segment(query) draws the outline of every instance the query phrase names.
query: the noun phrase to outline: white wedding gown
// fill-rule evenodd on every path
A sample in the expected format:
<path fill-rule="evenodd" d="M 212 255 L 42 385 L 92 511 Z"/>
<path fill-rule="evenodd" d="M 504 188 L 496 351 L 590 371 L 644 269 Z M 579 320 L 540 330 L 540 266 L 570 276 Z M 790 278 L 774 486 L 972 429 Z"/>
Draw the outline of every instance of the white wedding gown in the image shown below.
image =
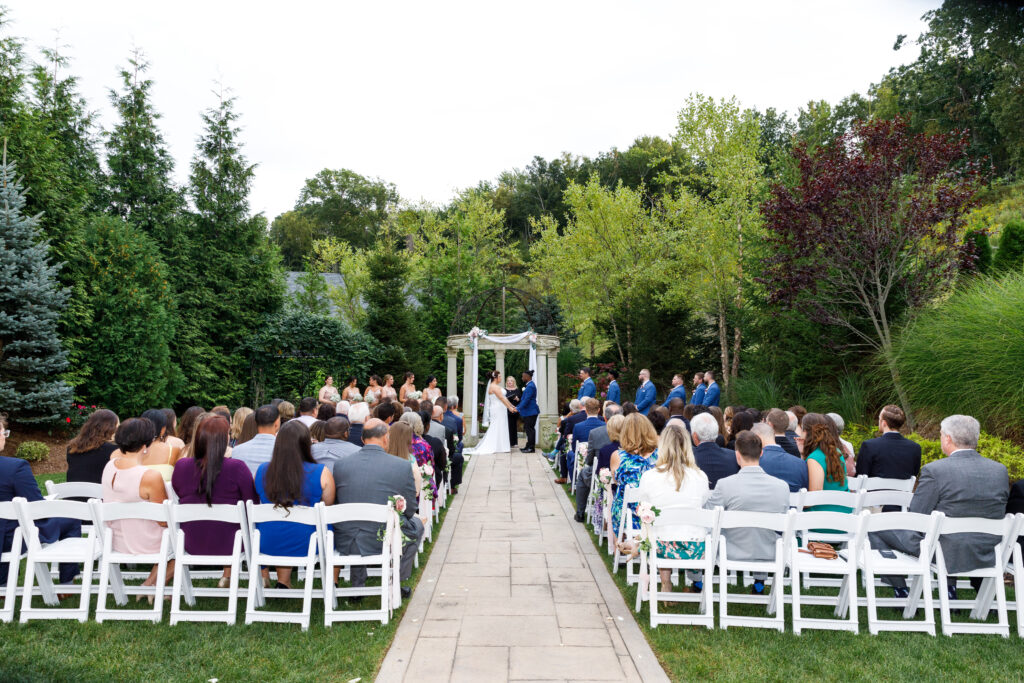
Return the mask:
<path fill-rule="evenodd" d="M 508 415 L 506 406 L 490 391 L 490 385 L 488 385 L 484 406 L 484 417 L 483 424 L 489 424 L 487 431 L 476 447 L 464 450 L 471 454 L 488 454 L 510 452 L 510 445 L 508 429 Z"/>

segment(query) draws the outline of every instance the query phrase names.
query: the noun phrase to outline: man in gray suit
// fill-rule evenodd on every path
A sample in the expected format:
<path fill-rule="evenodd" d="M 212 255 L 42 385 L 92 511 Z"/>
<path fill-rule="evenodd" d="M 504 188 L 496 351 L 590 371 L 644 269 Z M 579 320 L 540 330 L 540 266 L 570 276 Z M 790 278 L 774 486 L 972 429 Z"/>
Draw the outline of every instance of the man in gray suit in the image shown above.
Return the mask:
<path fill-rule="evenodd" d="M 725 510 L 750 511 L 772 513 L 787 513 L 789 506 L 789 486 L 783 481 L 766 473 L 759 465 L 762 449 L 761 438 L 745 429 L 736 436 L 736 461 L 740 468 L 739 473 L 720 479 L 704 505 L 706 510 L 721 506 Z M 777 534 L 767 529 L 740 529 L 723 530 L 726 538 L 729 558 L 737 560 L 766 561 L 775 559 Z M 759 594 L 764 592 L 764 573 L 754 573 L 754 592 Z"/>
<path fill-rule="evenodd" d="M 416 516 L 418 502 L 412 470 L 408 462 L 387 453 L 388 437 L 388 425 L 379 419 L 371 418 L 365 422 L 362 437 L 365 446 L 355 453 L 334 462 L 333 472 L 336 488 L 336 504 L 363 503 L 386 505 L 390 496 L 403 495 L 407 504 L 400 530 L 405 535 L 400 570 L 400 580 L 407 580 L 412 572 L 414 559 L 424 530 L 421 520 Z M 335 549 L 342 554 L 376 555 L 382 551 L 382 542 L 378 538 L 379 524 L 371 522 L 349 522 L 335 525 L 334 532 Z M 366 568 L 353 566 L 351 572 L 352 586 L 365 586 Z M 402 587 L 402 595 L 408 597 L 409 589 Z"/>
<path fill-rule="evenodd" d="M 280 415 L 277 407 L 271 404 L 266 404 L 255 411 L 254 418 L 258 432 L 251 440 L 235 447 L 232 452 L 232 458 L 245 463 L 249 468 L 253 476 L 261 464 L 270 462 L 276 440 L 276 435 L 281 425 Z"/>
<path fill-rule="evenodd" d="M 583 522 L 585 517 L 585 508 L 591 485 L 593 461 L 603 447 L 611 443 L 610 437 L 608 435 L 607 422 L 612 417 L 622 412 L 621 406 L 612 402 L 606 402 L 603 411 L 605 424 L 590 431 L 585 465 L 582 469 L 575 485 L 576 505 L 577 509 L 574 521 Z"/>
<path fill-rule="evenodd" d="M 977 517 L 1000 520 L 1005 514 L 1009 488 L 1008 469 L 1002 464 L 983 457 L 976 450 L 980 434 L 980 424 L 975 418 L 964 415 L 952 415 L 943 420 L 940 427 L 940 445 L 946 457 L 922 467 L 916 489 L 910 502 L 909 511 L 924 514 L 940 511 L 949 517 Z M 994 548 L 999 538 L 986 534 L 955 534 L 939 538 L 949 575 L 994 565 Z M 892 549 L 915 557 L 920 554 L 921 533 L 908 531 L 886 531 L 870 534 L 871 547 L 883 550 Z M 907 589 L 903 577 L 882 577 L 883 581 L 893 585 L 896 597 L 907 597 Z M 955 583 L 947 587 L 951 600 L 956 598 Z"/>
<path fill-rule="evenodd" d="M 360 447 L 348 441 L 348 436 L 350 424 L 347 418 L 343 416 L 335 416 L 327 421 L 325 425 L 324 442 L 312 444 L 312 456 L 317 463 L 326 465 L 332 469 L 335 462 L 340 459 L 358 452 Z"/>

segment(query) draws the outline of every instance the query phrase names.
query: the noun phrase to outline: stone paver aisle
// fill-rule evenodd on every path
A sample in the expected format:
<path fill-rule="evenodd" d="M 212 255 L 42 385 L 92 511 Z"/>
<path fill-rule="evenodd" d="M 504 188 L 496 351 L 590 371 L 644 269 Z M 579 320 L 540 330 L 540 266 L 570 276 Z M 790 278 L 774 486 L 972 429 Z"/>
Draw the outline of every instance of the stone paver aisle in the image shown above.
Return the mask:
<path fill-rule="evenodd" d="M 473 456 L 433 551 L 376 680 L 389 681 L 621 680 L 668 681 L 581 524 L 573 523 L 568 498 L 553 484 L 551 470 L 540 455 L 515 453 Z"/>

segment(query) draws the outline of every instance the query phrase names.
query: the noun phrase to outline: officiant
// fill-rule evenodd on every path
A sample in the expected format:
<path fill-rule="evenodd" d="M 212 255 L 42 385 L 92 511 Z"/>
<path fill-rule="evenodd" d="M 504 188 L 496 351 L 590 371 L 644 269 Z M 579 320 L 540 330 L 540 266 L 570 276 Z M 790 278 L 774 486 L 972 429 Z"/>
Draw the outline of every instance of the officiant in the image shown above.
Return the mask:
<path fill-rule="evenodd" d="M 515 378 L 510 375 L 506 378 L 505 391 L 505 395 L 508 401 L 514 406 L 518 407 L 520 401 L 522 396 L 522 390 L 518 388 Z M 510 448 L 515 449 L 518 445 L 518 413 L 508 412 L 508 427 Z"/>

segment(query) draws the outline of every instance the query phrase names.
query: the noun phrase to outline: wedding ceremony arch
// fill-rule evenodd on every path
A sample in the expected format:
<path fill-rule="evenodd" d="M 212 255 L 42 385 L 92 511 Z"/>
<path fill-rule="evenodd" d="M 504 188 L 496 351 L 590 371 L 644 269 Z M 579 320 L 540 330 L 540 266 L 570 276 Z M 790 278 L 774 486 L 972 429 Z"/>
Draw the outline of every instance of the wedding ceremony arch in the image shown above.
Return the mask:
<path fill-rule="evenodd" d="M 529 369 L 535 370 L 534 381 L 538 389 L 538 402 L 540 410 L 537 427 L 539 440 L 543 443 L 543 435 L 550 433 L 557 420 L 557 356 L 561 341 L 557 336 L 536 334 L 532 330 L 516 334 L 490 335 L 485 331 L 475 327 L 468 333 L 448 336 L 446 345 L 447 359 L 447 381 L 445 389 L 447 395 L 456 395 L 457 389 L 458 354 L 462 351 L 464 370 L 463 392 L 461 401 L 464 418 L 466 422 L 465 440 L 468 446 L 475 445 L 479 439 L 479 398 L 480 394 L 479 351 L 495 351 L 495 368 L 504 375 L 505 353 L 510 350 L 529 350 Z"/>

